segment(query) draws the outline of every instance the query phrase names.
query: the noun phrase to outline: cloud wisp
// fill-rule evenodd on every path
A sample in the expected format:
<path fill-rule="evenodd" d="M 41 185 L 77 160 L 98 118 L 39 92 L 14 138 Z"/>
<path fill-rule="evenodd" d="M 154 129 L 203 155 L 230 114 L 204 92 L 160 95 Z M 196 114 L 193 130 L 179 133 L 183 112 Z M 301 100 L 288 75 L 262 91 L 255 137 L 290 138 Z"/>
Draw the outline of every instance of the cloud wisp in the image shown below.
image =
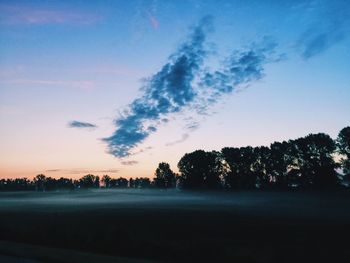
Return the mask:
<path fill-rule="evenodd" d="M 127 166 L 132 166 L 138 164 L 138 162 L 133 160 L 129 160 L 131 161 L 122 161 L 121 164 Z"/>
<path fill-rule="evenodd" d="M 206 43 L 207 35 L 212 29 L 212 18 L 208 16 L 203 18 L 186 41 L 170 56 L 168 62 L 155 74 L 145 81 L 145 85 L 141 89 L 143 94 L 132 102 L 119 118 L 115 120 L 116 129 L 112 136 L 104 139 L 108 146 L 108 152 L 116 157 L 121 158 L 131 155 L 133 149 L 153 133 L 157 131 L 158 126 L 162 124 L 165 120 L 169 121 L 168 115 L 190 110 L 206 116 L 209 107 L 217 102 L 221 97 L 230 93 L 235 89 L 243 85 L 247 86 L 254 81 L 261 79 L 264 75 L 264 66 L 268 63 L 278 61 L 279 57 L 275 55 L 276 44 L 265 39 L 260 43 L 253 43 L 247 49 L 234 51 L 222 64 L 221 68 L 216 70 L 210 70 L 205 67 L 205 60 L 211 52 Z M 199 127 L 199 123 L 195 121 L 185 128 L 191 132 Z M 187 132 L 184 137 L 175 143 L 180 143 L 188 138 Z"/>
<path fill-rule="evenodd" d="M 77 128 L 82 129 L 80 128 L 87 129 L 92 129 L 97 128 L 97 125 L 91 123 L 78 121 L 74 120 L 75 121 L 72 121 L 68 123 L 68 127 L 73 128 Z"/>
<path fill-rule="evenodd" d="M 338 24 L 322 30 L 315 28 L 311 28 L 304 32 L 300 37 L 296 45 L 302 57 L 306 60 L 310 59 L 310 58 L 320 54 L 344 39 L 345 35 L 341 28 L 340 24 Z"/>
<path fill-rule="evenodd" d="M 306 30 L 303 31 L 297 40 L 295 46 L 296 49 L 303 59 L 307 60 L 321 54 L 340 42 L 346 39 L 347 35 L 349 35 L 350 16 L 349 1 L 328 1 L 321 3 L 320 3 L 314 1 L 305 3 L 303 9 L 310 7 L 313 15 L 309 19 L 311 20 Z"/>

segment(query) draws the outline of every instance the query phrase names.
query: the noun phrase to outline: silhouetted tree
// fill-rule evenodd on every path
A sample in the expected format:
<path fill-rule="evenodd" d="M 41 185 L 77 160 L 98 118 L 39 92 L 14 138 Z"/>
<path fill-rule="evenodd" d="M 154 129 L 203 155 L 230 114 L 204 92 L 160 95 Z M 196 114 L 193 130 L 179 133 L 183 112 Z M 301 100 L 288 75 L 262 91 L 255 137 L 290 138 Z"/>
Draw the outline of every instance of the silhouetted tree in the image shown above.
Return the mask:
<path fill-rule="evenodd" d="M 175 187 L 175 173 L 170 169 L 170 165 L 168 163 L 162 162 L 163 163 L 159 163 L 158 167 L 155 172 L 155 177 L 154 182 L 156 187 L 161 188 L 170 188 Z"/>
<path fill-rule="evenodd" d="M 137 178 L 133 180 L 133 188 L 141 189 L 142 188 L 149 188 L 151 184 L 151 182 L 149 178 Z"/>
<path fill-rule="evenodd" d="M 44 174 L 40 174 L 36 176 L 35 175 L 33 182 L 34 180 L 35 187 L 37 192 L 38 191 L 45 191 L 45 187 L 46 177 Z"/>
<path fill-rule="evenodd" d="M 290 144 L 285 141 L 281 142 L 275 142 L 270 145 L 270 157 L 267 166 L 267 172 L 270 177 L 270 186 L 275 186 L 278 188 L 287 188 L 289 183 L 287 178 L 288 174 L 288 168 L 291 161 L 289 154 L 290 148 Z"/>
<path fill-rule="evenodd" d="M 131 179 L 130 177 L 128 185 L 130 189 L 131 188 L 135 188 L 135 181 L 132 177 Z"/>
<path fill-rule="evenodd" d="M 241 157 L 240 148 L 226 147 L 221 150 L 222 158 L 223 158 L 224 176 L 225 186 L 230 189 L 237 189 L 241 187 L 241 176 L 240 172 L 239 165 L 241 161 Z"/>
<path fill-rule="evenodd" d="M 218 152 L 206 152 L 202 150 L 198 150 L 191 153 L 185 154 L 181 159 L 178 164 L 179 171 L 181 172 L 182 183 L 184 188 L 193 189 L 218 189 L 221 185 L 221 177 L 222 167 L 220 159 L 220 156 Z"/>
<path fill-rule="evenodd" d="M 260 188 L 269 188 L 271 184 L 271 176 L 269 168 L 270 168 L 271 158 L 271 151 L 269 147 L 263 146 L 259 146 L 261 147 L 255 147 L 253 150 L 255 158 L 254 162 L 253 163 L 252 168 L 257 180 L 256 186 Z"/>
<path fill-rule="evenodd" d="M 111 179 L 112 179 L 111 177 L 107 175 L 103 175 L 102 179 L 101 180 L 105 187 L 106 188 L 110 188 L 111 186 Z"/>
<path fill-rule="evenodd" d="M 62 177 L 57 180 L 57 187 L 58 189 L 73 190 L 75 187 L 72 179 L 64 178 Z"/>
<path fill-rule="evenodd" d="M 336 149 L 335 143 L 329 136 L 323 133 L 319 133 L 317 134 L 311 134 L 305 137 L 290 141 L 291 146 L 290 155 L 292 159 L 291 168 L 299 171 L 300 178 L 300 182 L 303 187 L 320 187 L 333 186 L 337 183 L 336 164 L 332 155 Z"/>
<path fill-rule="evenodd" d="M 337 149 L 338 153 L 341 155 L 341 167 L 346 178 L 348 181 L 350 178 L 350 127 L 344 127 L 339 133 L 337 140 L 336 139 Z"/>
<path fill-rule="evenodd" d="M 99 178 L 91 174 L 88 174 L 79 179 L 79 184 L 80 188 L 85 188 L 83 189 L 92 188 L 96 188 L 99 183 Z"/>

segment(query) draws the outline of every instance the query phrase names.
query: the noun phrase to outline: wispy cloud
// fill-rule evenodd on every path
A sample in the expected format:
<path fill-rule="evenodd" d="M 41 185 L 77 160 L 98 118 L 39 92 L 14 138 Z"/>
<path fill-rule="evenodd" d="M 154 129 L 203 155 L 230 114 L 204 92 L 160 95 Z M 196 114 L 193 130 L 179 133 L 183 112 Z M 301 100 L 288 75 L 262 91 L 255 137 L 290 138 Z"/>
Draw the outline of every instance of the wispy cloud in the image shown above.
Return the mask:
<path fill-rule="evenodd" d="M 145 85 L 141 88 L 142 96 L 134 100 L 119 118 L 115 119 L 116 130 L 112 136 L 104 139 L 107 143 L 109 153 L 120 158 L 129 156 L 134 148 L 144 141 L 149 135 L 157 131 L 158 126 L 162 124 L 165 120 L 169 121 L 168 115 L 182 112 L 186 109 L 190 109 L 205 116 L 209 107 L 217 102 L 223 95 L 231 93 L 234 89 L 242 85 L 247 86 L 253 82 L 260 79 L 264 76 L 264 66 L 268 63 L 280 60 L 280 56 L 275 54 L 276 43 L 266 38 L 259 43 L 253 43 L 246 49 L 234 51 L 222 64 L 221 68 L 214 70 L 209 70 L 204 67 L 204 60 L 212 50 L 208 50 L 206 43 L 206 34 L 212 30 L 212 17 L 205 17 L 200 22 L 198 26 L 194 28 L 188 39 L 169 57 L 169 61 L 155 74 L 145 81 Z M 190 132 L 198 128 L 199 123 L 193 120 L 184 127 Z M 187 139 L 187 134 L 182 139 Z"/>
<path fill-rule="evenodd" d="M 179 140 L 173 141 L 174 142 L 169 142 L 164 145 L 168 146 L 171 146 L 181 143 L 185 141 L 189 138 L 189 134 L 185 133 L 184 133 Z"/>
<path fill-rule="evenodd" d="M 306 1 L 300 8 L 309 10 L 308 14 L 309 16 L 305 23 L 307 24 L 305 29 L 300 35 L 295 44 L 296 49 L 305 61 L 326 51 L 335 45 L 344 40 L 349 33 L 350 19 L 350 10 L 348 1 L 312 1 L 310 2 Z"/>
<path fill-rule="evenodd" d="M 91 123 L 86 122 L 74 121 L 76 120 L 72 121 L 68 123 L 68 127 L 73 128 L 89 128 L 87 129 L 97 128 L 97 126 L 96 125 Z"/>
<path fill-rule="evenodd" d="M 57 24 L 65 24 L 84 25 L 88 25 L 96 23 L 100 20 L 100 16 L 92 13 L 80 11 L 64 10 L 49 9 L 37 7 L 32 7 L 24 5 L 16 5 L 4 4 L 0 6 L 1 20 L 0 24 L 15 25 L 34 25 Z"/>
<path fill-rule="evenodd" d="M 327 28 L 322 29 L 315 27 L 317 28 L 311 28 L 305 31 L 300 37 L 297 42 L 296 46 L 300 53 L 302 57 L 306 60 L 310 58 L 320 54 L 344 39 L 345 35 L 340 26 L 338 25 L 334 25 Z"/>
<path fill-rule="evenodd" d="M 121 164 L 127 166 L 132 166 L 138 164 L 138 162 L 133 160 L 129 160 L 131 161 L 122 161 Z"/>

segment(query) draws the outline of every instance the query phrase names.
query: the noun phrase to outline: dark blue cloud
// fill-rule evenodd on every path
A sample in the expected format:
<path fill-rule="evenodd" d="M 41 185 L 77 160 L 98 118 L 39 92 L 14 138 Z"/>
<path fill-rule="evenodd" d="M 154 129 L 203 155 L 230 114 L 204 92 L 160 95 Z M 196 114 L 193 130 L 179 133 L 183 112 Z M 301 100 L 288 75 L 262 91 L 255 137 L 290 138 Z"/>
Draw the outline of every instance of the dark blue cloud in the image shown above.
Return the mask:
<path fill-rule="evenodd" d="M 146 139 L 152 133 L 156 131 L 155 124 L 149 125 L 149 122 L 156 121 L 160 119 L 165 120 L 164 115 L 171 113 L 178 112 L 185 106 L 194 100 L 196 96 L 196 91 L 192 84 L 195 77 L 198 73 L 203 63 L 203 61 L 207 53 L 205 45 L 206 33 L 211 30 L 212 21 L 211 17 L 207 16 L 202 19 L 197 27 L 195 27 L 188 40 L 179 47 L 177 51 L 170 56 L 168 63 L 163 66 L 160 71 L 147 80 L 145 85 L 142 89 L 143 93 L 142 97 L 135 100 L 130 104 L 127 112 L 115 121 L 117 128 L 112 136 L 104 139 L 108 146 L 108 151 L 116 157 L 124 157 L 130 155 L 130 151 L 137 145 Z"/>
<path fill-rule="evenodd" d="M 161 70 L 147 80 L 141 90 L 144 94 L 132 102 L 122 116 L 115 120 L 116 130 L 111 137 L 103 139 L 108 145 L 108 152 L 119 158 L 129 156 L 134 148 L 141 143 L 151 134 L 157 131 L 157 126 L 168 121 L 167 115 L 189 109 L 201 114 L 207 114 L 208 107 L 216 102 L 225 94 L 231 93 L 235 88 L 241 85 L 247 85 L 253 81 L 258 80 L 264 76 L 264 64 L 277 60 L 274 56 L 275 42 L 265 40 L 259 44 L 253 43 L 250 48 L 233 52 L 224 62 L 221 69 L 214 71 L 205 70 L 204 61 L 208 54 L 213 52 L 207 48 L 206 39 L 206 33 L 211 30 L 211 17 L 205 17 L 193 31 L 188 40 L 179 47 L 177 51 L 170 56 L 168 63 L 163 66 Z M 189 133 L 199 127 L 199 122 L 192 121 L 185 128 Z M 183 138 L 175 143 L 180 143 L 188 138 L 187 132 Z"/>
<path fill-rule="evenodd" d="M 68 123 L 68 126 L 72 128 L 95 128 L 98 127 L 94 124 L 93 124 L 86 122 L 74 121 L 72 121 Z"/>
<path fill-rule="evenodd" d="M 259 80 L 264 77 L 264 69 L 266 64 L 273 62 L 278 62 L 284 58 L 284 54 L 277 54 L 276 51 L 277 44 L 268 38 L 264 38 L 260 43 L 253 43 L 246 49 L 232 52 L 232 53 L 222 64 L 221 69 L 214 71 L 205 71 L 200 78 L 200 85 L 205 93 L 205 94 L 196 107 L 200 114 L 206 114 L 208 107 L 216 102 L 224 95 L 232 92 L 236 89 L 240 87 L 249 85 L 253 82 Z"/>

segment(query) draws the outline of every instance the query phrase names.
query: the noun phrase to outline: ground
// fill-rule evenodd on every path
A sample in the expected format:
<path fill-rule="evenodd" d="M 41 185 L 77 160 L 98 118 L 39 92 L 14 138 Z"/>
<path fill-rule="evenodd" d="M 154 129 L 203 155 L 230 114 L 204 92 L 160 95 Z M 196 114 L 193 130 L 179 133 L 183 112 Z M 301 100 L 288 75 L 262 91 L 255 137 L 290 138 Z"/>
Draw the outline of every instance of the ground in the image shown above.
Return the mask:
<path fill-rule="evenodd" d="M 4 192 L 0 194 L 0 262 L 7 262 L 131 262 L 273 262 L 347 262 L 350 257 L 349 243 L 350 231 L 350 192 L 265 192 L 261 191 L 225 193 L 213 192 L 209 193 L 149 190 L 92 190 L 90 191 L 52 192 L 39 193 L 33 192 Z"/>

